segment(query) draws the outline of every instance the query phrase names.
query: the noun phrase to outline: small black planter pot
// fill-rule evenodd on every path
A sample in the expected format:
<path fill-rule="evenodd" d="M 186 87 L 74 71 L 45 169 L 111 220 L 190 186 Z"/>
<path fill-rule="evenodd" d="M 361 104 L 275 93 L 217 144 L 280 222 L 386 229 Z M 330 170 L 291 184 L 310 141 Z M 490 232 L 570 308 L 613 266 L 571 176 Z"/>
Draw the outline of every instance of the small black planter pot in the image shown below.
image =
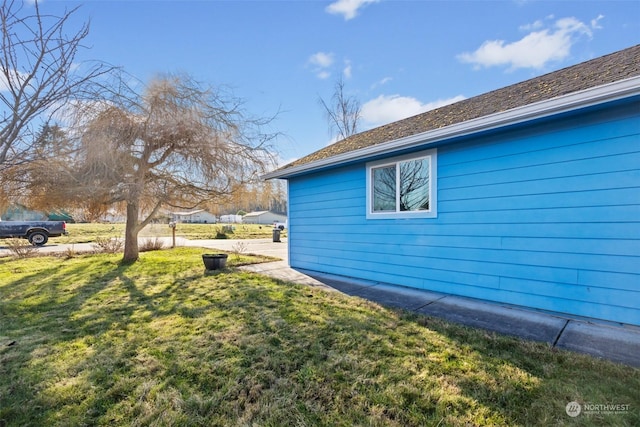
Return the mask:
<path fill-rule="evenodd" d="M 203 254 L 202 257 L 206 270 L 216 270 L 225 268 L 228 254 Z"/>

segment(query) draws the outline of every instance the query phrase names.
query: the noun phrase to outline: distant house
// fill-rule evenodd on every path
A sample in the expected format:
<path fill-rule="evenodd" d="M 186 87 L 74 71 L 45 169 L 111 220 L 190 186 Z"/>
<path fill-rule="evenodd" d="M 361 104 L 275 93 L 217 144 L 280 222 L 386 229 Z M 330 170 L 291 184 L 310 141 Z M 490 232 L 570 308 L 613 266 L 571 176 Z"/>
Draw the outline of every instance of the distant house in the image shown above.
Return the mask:
<path fill-rule="evenodd" d="M 256 212 L 250 212 L 243 216 L 242 222 L 248 224 L 272 224 L 276 222 L 280 222 L 284 223 L 288 218 L 284 215 L 275 213 L 268 211 L 258 211 Z"/>
<path fill-rule="evenodd" d="M 199 209 L 201 210 L 197 210 L 186 212 L 171 212 L 171 217 L 173 221 L 180 223 L 211 223 L 215 224 L 217 220 L 216 216 L 210 213 L 203 209 Z"/>
<path fill-rule="evenodd" d="M 640 326 L 640 45 L 624 50 L 355 135 L 320 150 L 264 176 L 289 180 L 289 263 L 296 268 L 401 285 L 520 306 Z"/>
<path fill-rule="evenodd" d="M 241 215 L 233 214 L 229 214 L 227 215 L 221 215 L 220 218 L 220 222 L 223 223 L 242 223 L 242 217 Z"/>

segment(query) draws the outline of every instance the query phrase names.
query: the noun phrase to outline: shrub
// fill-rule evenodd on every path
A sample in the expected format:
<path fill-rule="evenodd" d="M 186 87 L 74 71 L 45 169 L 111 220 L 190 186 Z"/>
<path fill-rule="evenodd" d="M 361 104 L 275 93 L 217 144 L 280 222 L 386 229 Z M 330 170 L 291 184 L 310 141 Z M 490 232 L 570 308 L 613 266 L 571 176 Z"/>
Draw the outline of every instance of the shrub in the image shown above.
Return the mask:
<path fill-rule="evenodd" d="M 14 256 L 18 258 L 27 258 L 35 255 L 37 248 L 31 244 L 26 240 L 19 238 L 11 238 L 7 240 L 7 246 Z"/>
<path fill-rule="evenodd" d="M 153 237 L 155 238 L 151 238 L 145 239 L 139 247 L 139 252 L 143 252 L 159 250 L 163 248 L 164 246 L 164 242 L 158 237 Z"/>
<path fill-rule="evenodd" d="M 63 253 L 64 258 L 66 259 L 70 259 L 75 258 L 78 254 L 75 250 L 74 245 L 72 245 L 66 249 Z"/>
<path fill-rule="evenodd" d="M 226 231 L 224 227 L 217 227 L 215 228 L 216 234 L 215 239 L 227 239 L 228 237 L 226 233 Z"/>
<path fill-rule="evenodd" d="M 236 259 L 240 259 L 240 256 L 246 252 L 247 250 L 247 246 L 248 245 L 243 242 L 236 242 L 232 247 L 232 252 L 236 258 Z"/>
<path fill-rule="evenodd" d="M 124 247 L 124 240 L 120 238 L 109 238 L 97 237 L 93 245 L 98 251 L 106 253 L 116 253 L 122 251 Z"/>

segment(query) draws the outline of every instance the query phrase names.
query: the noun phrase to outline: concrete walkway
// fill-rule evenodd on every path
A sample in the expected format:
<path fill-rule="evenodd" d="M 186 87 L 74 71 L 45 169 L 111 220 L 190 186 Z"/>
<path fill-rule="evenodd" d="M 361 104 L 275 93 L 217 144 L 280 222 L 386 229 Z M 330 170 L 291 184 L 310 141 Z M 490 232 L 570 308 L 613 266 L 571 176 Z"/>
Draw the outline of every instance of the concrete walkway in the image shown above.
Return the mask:
<path fill-rule="evenodd" d="M 280 261 L 244 266 L 240 269 L 267 275 L 278 279 L 320 288 L 330 291 L 339 291 L 349 295 L 367 299 L 385 306 L 400 308 L 466 325 L 534 341 L 546 342 L 553 347 L 584 353 L 640 368 L 640 327 L 568 317 L 562 314 L 537 311 L 449 295 L 382 283 L 295 269 L 288 266 L 288 246 L 285 238 L 278 244 L 269 239 L 241 240 L 190 240 L 178 238 L 177 246 L 199 247 L 223 251 L 238 251 L 270 256 L 282 259 Z M 65 251 L 73 245 L 48 245 L 38 250 L 44 252 Z M 90 244 L 74 245 L 74 250 L 93 249 Z M 5 255 L 6 250 L 0 247 L 0 256 Z M 164 244 L 170 246 L 170 238 Z"/>
<path fill-rule="evenodd" d="M 263 242 L 259 245 L 251 246 L 248 252 L 269 254 L 275 256 L 280 251 L 283 261 L 252 265 L 240 267 L 244 270 L 267 275 L 279 279 L 321 288 L 331 291 L 338 291 L 357 297 L 364 298 L 384 306 L 400 308 L 462 324 L 524 339 L 545 342 L 553 347 L 583 353 L 640 368 L 640 327 L 574 318 L 556 313 L 549 313 L 455 296 L 382 283 L 295 269 L 288 266 L 285 243 Z M 213 242 L 214 247 L 225 248 Z M 268 250 L 262 253 L 263 248 Z"/>

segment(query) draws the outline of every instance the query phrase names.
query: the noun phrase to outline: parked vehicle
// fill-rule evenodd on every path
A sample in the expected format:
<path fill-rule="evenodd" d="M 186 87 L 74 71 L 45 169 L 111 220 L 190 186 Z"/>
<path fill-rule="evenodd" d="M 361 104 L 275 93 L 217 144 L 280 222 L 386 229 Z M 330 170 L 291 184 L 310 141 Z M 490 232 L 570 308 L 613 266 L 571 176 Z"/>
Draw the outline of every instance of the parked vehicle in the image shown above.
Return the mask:
<path fill-rule="evenodd" d="M 0 238 L 26 238 L 33 246 L 42 246 L 47 243 L 50 237 L 57 237 L 68 234 L 65 221 L 2 221 L 0 218 Z"/>

